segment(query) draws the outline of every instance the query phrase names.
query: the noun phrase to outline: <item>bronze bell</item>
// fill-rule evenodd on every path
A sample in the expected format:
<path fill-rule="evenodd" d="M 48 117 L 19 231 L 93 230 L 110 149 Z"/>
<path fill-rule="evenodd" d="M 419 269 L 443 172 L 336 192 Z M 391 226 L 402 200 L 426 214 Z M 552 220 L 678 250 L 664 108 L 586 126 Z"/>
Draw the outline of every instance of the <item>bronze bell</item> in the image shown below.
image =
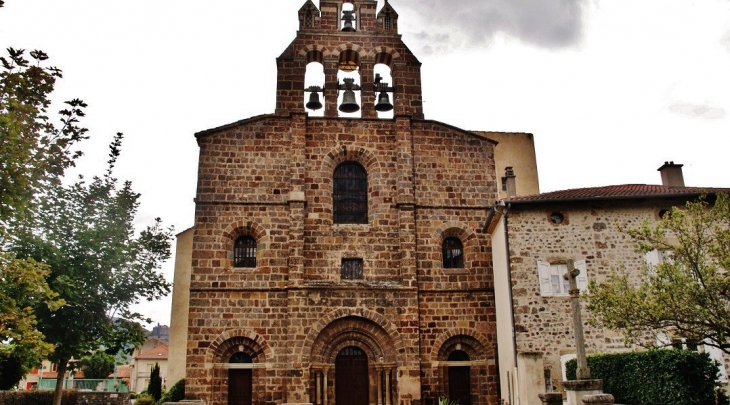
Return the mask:
<path fill-rule="evenodd" d="M 343 32 L 355 32 L 356 30 L 353 25 L 353 21 L 355 17 L 353 11 L 345 10 L 343 12 L 343 16 L 342 20 L 344 21 L 344 25 L 342 29 Z"/>
<path fill-rule="evenodd" d="M 387 92 L 381 92 L 378 98 L 378 102 L 375 106 L 375 110 L 379 112 L 387 112 L 393 110 L 394 107 L 390 102 Z"/>
<path fill-rule="evenodd" d="M 345 90 L 343 96 L 343 100 L 338 110 L 344 113 L 353 113 L 358 111 L 361 109 L 357 103 L 356 97 L 354 91 L 350 90 Z"/>
<path fill-rule="evenodd" d="M 310 95 L 309 101 L 306 103 L 305 107 L 308 109 L 313 110 L 317 110 L 322 108 L 323 106 L 320 100 L 318 92 L 313 91 Z"/>

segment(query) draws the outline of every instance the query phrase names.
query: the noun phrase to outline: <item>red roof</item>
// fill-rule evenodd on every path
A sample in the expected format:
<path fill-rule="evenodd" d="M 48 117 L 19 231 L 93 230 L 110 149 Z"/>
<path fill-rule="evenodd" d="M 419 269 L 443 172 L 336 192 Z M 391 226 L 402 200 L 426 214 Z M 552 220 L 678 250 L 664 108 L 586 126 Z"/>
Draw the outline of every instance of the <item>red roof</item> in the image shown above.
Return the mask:
<path fill-rule="evenodd" d="M 167 344 L 162 346 L 159 346 L 146 352 L 137 355 L 133 357 L 136 359 L 141 359 L 145 360 L 156 359 L 162 359 L 167 360 L 168 356 L 168 348 Z"/>
<path fill-rule="evenodd" d="M 129 365 L 121 365 L 116 367 L 116 377 L 119 378 L 130 378 L 131 374 Z M 114 378 L 114 373 L 113 373 L 109 375 L 109 378 Z"/>
<path fill-rule="evenodd" d="M 730 188 L 690 187 L 670 187 L 659 185 L 631 184 L 621 185 L 572 189 L 530 195 L 511 197 L 506 200 L 511 203 L 532 203 L 547 202 L 597 200 L 636 199 L 643 198 L 676 197 L 695 197 L 705 193 L 708 194 L 715 194 L 720 192 L 730 194 Z"/>

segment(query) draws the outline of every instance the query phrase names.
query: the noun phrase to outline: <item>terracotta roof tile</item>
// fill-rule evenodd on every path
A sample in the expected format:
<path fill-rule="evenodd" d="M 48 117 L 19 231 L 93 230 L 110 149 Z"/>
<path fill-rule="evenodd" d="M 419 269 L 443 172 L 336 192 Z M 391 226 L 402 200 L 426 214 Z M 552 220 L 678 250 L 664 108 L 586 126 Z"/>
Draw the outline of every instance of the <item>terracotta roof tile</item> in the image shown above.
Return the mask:
<path fill-rule="evenodd" d="M 131 374 L 129 365 L 119 365 L 121 366 L 117 366 L 116 370 L 117 378 L 130 378 Z M 111 373 L 108 378 L 112 378 L 114 377 L 114 373 Z"/>
<path fill-rule="evenodd" d="M 513 197 L 506 200 L 512 203 L 531 203 L 565 201 L 598 200 L 633 199 L 659 197 L 681 197 L 698 196 L 704 193 L 711 194 L 715 194 L 719 192 L 730 193 L 730 188 L 690 187 L 670 187 L 658 185 L 634 184 L 582 188 L 563 190 L 545 193 Z"/>
<path fill-rule="evenodd" d="M 159 346 L 146 352 L 134 356 L 135 359 L 142 359 L 146 360 L 153 359 L 168 359 L 168 345 L 163 346 Z"/>

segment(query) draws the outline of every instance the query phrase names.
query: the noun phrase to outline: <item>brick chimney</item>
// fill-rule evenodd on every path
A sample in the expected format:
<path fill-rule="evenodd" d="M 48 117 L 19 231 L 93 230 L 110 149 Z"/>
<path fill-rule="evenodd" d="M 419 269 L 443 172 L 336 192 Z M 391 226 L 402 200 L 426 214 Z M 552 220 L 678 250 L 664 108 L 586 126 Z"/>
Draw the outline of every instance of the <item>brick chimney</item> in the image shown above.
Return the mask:
<path fill-rule="evenodd" d="M 503 180 L 505 184 L 505 190 L 508 197 L 513 197 L 517 195 L 516 184 L 516 177 L 514 173 L 513 167 L 510 166 L 505 168 L 505 176 Z"/>
<path fill-rule="evenodd" d="M 662 185 L 668 187 L 685 187 L 682 170 L 683 164 L 676 164 L 672 161 L 666 162 L 657 170 L 661 173 Z"/>

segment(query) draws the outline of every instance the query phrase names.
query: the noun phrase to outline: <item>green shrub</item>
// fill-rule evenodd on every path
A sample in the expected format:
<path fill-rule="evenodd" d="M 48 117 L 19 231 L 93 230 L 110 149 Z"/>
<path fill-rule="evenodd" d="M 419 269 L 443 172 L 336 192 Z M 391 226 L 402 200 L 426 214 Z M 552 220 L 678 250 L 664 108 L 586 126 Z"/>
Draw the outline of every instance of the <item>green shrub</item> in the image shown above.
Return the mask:
<path fill-rule="evenodd" d="M 160 368 L 158 363 L 155 363 L 155 366 L 151 369 L 151 373 L 149 383 L 147 390 L 150 395 L 157 401 L 161 398 L 162 394 L 162 381 L 160 373 Z"/>
<path fill-rule="evenodd" d="M 140 394 L 137 398 L 135 404 L 136 405 L 154 405 L 155 401 L 153 397 L 149 395 L 145 394 Z"/>
<path fill-rule="evenodd" d="M 616 403 L 632 405 L 716 405 L 716 383 L 719 373 L 718 366 L 712 361 L 707 353 L 699 353 L 688 350 L 651 350 L 649 351 L 592 355 L 587 360 L 592 378 L 604 380 L 604 392 L 612 394 Z M 568 380 L 576 379 L 577 360 L 570 360 L 566 366 Z M 722 392 L 718 404 L 727 404 L 727 397 Z"/>
<path fill-rule="evenodd" d="M 0 392 L 0 405 L 52 405 L 54 392 L 52 391 L 8 391 L 4 392 Z M 78 399 L 77 395 L 77 391 L 71 390 L 63 390 L 62 404 L 76 404 Z"/>
<path fill-rule="evenodd" d="M 160 404 L 167 402 L 178 402 L 183 399 L 185 399 L 185 380 L 183 379 L 175 383 L 167 392 L 163 394 L 161 398 L 158 402 Z"/>

